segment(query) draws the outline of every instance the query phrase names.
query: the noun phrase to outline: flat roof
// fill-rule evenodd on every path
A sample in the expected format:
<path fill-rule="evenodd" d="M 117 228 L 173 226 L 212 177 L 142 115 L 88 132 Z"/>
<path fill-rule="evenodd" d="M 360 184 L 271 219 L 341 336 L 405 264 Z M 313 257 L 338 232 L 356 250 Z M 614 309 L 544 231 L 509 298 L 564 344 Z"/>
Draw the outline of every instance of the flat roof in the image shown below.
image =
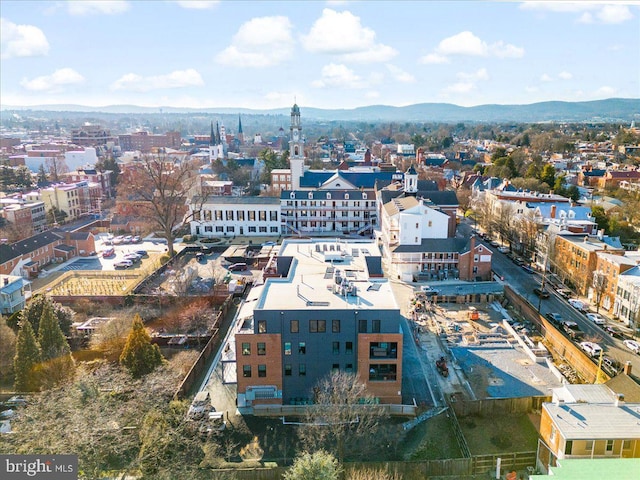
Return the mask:
<path fill-rule="evenodd" d="M 637 480 L 640 469 L 640 459 L 634 458 L 610 458 L 584 459 L 572 458 L 568 459 L 557 460 L 557 466 L 550 468 L 550 475 L 535 475 L 528 477 L 531 479 L 540 480 L 545 479 L 568 480 L 580 479 L 583 480 L 598 480 L 608 478 L 614 478 L 618 480 Z"/>
<path fill-rule="evenodd" d="M 640 438 L 640 403 L 624 403 L 618 406 L 612 403 L 544 403 L 542 408 L 547 410 L 551 418 L 564 438 L 568 440 L 578 440 L 619 439 Z"/>
<path fill-rule="evenodd" d="M 255 308 L 269 310 L 289 310 L 310 308 L 317 309 L 373 310 L 388 309 L 399 309 L 388 279 L 375 275 L 379 272 L 370 272 L 375 276 L 370 276 L 367 264 L 367 257 L 381 257 L 380 251 L 376 242 L 368 239 L 364 241 L 335 239 L 327 240 L 291 240 L 284 241 L 277 256 L 293 258 L 287 278 L 268 278 L 265 282 L 264 288 Z"/>

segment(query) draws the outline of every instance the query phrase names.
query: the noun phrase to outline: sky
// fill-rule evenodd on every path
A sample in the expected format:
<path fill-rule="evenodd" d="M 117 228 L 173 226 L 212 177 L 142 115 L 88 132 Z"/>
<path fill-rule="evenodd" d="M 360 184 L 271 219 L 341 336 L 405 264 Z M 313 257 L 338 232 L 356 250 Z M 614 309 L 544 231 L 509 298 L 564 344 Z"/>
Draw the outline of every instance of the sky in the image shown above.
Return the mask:
<path fill-rule="evenodd" d="M 58 1 L 0 0 L 0 108 L 49 104 L 166 106 L 202 108 L 229 107 L 263 109 L 288 107 L 295 102 L 308 107 L 348 109 L 368 105 L 405 105 L 440 101 L 465 106 L 488 104 L 526 104 L 549 100 L 582 101 L 610 98 L 640 98 L 640 1 L 530 2 L 440 1 L 150 1 Z"/>

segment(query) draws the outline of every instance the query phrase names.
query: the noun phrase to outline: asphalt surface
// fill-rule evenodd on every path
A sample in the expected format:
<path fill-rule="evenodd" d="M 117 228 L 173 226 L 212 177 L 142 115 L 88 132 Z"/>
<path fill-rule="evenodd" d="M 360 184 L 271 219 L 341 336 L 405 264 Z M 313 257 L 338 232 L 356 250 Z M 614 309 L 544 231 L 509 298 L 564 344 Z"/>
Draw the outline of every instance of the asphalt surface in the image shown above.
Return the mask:
<path fill-rule="evenodd" d="M 559 313 L 564 320 L 574 321 L 585 334 L 584 340 L 593 341 L 603 347 L 605 355 L 623 363 L 631 360 L 632 368 L 632 374 L 636 376 L 640 373 L 640 357 L 625 347 L 621 339 L 614 338 L 605 332 L 602 328 L 591 321 L 582 313 L 575 309 L 546 282 L 546 289 L 550 294 L 549 298 L 540 300 L 534 293 L 533 289 L 540 286 L 542 282 L 542 275 L 538 273 L 530 274 L 521 267 L 517 265 L 505 254 L 498 252 L 497 248 L 490 246 L 489 242 L 480 241 L 493 252 L 492 265 L 495 273 L 504 278 L 504 282 L 523 297 L 536 308 L 540 307 L 540 314 L 545 315 L 551 312 Z M 460 234 L 471 235 L 471 225 L 463 223 L 459 227 Z M 622 329 L 620 322 L 608 319 L 608 324 Z M 606 319 L 606 313 L 601 310 L 600 314 Z M 589 303 L 583 299 L 586 304 Z"/>

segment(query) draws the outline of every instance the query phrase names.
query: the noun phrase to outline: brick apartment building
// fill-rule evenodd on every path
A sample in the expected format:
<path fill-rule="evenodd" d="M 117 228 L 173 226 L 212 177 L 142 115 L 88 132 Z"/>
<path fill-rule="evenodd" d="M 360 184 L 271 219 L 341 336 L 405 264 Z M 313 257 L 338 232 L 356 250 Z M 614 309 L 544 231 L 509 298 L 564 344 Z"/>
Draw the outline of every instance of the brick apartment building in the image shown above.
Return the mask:
<path fill-rule="evenodd" d="M 313 399 L 313 388 L 321 379 L 335 370 L 353 372 L 367 385 L 368 391 L 382 403 L 401 403 L 403 341 L 400 326 L 401 315 L 389 283 L 383 276 L 378 248 L 374 241 L 337 241 L 287 240 L 265 268 L 265 284 L 251 289 L 250 297 L 239 312 L 240 328 L 235 337 L 238 402 L 239 407 L 251 407 L 261 404 L 285 404 L 310 403 Z"/>
<path fill-rule="evenodd" d="M 144 131 L 128 134 L 122 134 L 118 136 L 120 148 L 124 151 L 139 151 L 143 153 L 148 153 L 157 148 L 169 148 L 176 149 L 180 147 L 181 143 L 181 137 L 180 132 L 173 131 L 158 135 L 150 134 Z"/>

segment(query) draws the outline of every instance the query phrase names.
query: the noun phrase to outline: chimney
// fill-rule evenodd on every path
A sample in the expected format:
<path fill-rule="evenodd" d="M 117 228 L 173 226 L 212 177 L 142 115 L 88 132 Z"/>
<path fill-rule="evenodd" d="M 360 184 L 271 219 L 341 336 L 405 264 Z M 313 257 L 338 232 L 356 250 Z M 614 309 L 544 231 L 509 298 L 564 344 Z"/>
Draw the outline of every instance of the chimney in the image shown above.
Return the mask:
<path fill-rule="evenodd" d="M 564 403 L 564 399 L 558 398 L 557 398 L 555 403 L 557 406 L 565 404 Z"/>
<path fill-rule="evenodd" d="M 623 373 L 630 376 L 632 371 L 632 365 L 630 361 L 626 361 L 623 368 Z"/>
<path fill-rule="evenodd" d="M 623 406 L 625 402 L 624 401 L 624 394 L 618 393 L 616 395 L 615 406 L 618 407 Z"/>
<path fill-rule="evenodd" d="M 550 215 L 551 218 L 554 219 L 556 215 L 556 206 L 555 204 L 551 206 L 551 210 Z"/>

